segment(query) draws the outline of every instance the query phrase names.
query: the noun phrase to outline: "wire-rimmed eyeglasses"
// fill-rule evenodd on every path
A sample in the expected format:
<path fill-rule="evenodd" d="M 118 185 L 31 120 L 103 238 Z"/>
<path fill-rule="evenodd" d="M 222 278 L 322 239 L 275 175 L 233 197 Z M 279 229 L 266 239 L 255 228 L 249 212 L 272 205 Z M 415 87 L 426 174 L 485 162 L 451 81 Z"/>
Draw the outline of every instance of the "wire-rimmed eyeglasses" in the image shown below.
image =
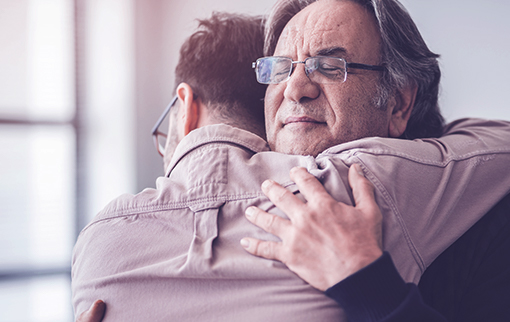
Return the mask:
<path fill-rule="evenodd" d="M 166 117 L 168 115 L 171 108 L 176 102 L 178 98 L 176 95 L 167 106 L 157 121 L 152 130 L 153 141 L 158 152 L 162 157 L 163 155 L 164 157 L 166 140 L 168 135 L 169 134 L 165 133 L 159 129 Z"/>
<path fill-rule="evenodd" d="M 303 61 L 295 61 L 287 57 L 273 56 L 271 57 L 265 57 L 257 59 L 257 61 L 252 63 L 252 68 L 254 68 L 258 82 L 262 84 L 276 84 L 287 81 L 291 76 L 294 64 L 304 64 L 306 75 L 314 82 L 322 84 L 345 82 L 347 78 L 347 68 L 380 71 L 384 71 L 386 67 L 375 65 L 369 65 L 357 63 L 348 63 L 342 58 L 323 56 L 308 57 Z"/>

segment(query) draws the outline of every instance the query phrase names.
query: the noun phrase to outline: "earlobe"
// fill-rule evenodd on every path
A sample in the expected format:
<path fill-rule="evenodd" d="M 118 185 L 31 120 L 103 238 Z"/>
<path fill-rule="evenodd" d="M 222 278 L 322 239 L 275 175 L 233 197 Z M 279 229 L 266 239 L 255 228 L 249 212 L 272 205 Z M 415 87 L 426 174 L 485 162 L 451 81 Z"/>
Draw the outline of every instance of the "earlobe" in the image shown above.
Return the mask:
<path fill-rule="evenodd" d="M 390 116 L 389 131 L 389 136 L 396 138 L 401 136 L 405 131 L 414 106 L 417 90 L 417 85 L 407 86 L 404 90 L 396 92 L 396 98 L 395 105 L 392 111 L 392 115 Z"/>
<path fill-rule="evenodd" d="M 179 119 L 180 124 L 179 129 L 181 133 L 178 134 L 183 137 L 189 134 L 190 132 L 198 127 L 199 113 L 200 112 L 198 99 L 194 99 L 194 94 L 192 88 L 186 83 L 182 83 L 178 85 L 177 90 L 176 90 L 180 105 L 181 111 Z"/>

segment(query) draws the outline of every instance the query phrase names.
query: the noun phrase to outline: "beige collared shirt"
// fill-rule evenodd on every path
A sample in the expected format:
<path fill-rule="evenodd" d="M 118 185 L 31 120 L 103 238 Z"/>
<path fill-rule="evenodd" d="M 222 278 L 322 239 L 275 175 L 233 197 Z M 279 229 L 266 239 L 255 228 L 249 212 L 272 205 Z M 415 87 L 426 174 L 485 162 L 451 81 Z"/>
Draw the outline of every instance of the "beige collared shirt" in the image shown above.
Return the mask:
<path fill-rule="evenodd" d="M 95 299 L 103 299 L 108 307 L 104 321 L 342 321 L 342 311 L 333 300 L 304 282 L 279 262 L 254 257 L 245 252 L 239 244 L 240 238 L 248 236 L 269 240 L 278 239 L 247 222 L 243 212 L 251 204 L 285 217 L 260 191 L 261 182 L 270 178 L 299 194 L 296 187 L 289 178 L 289 170 L 295 166 L 304 166 L 321 181 L 337 200 L 352 205 L 352 198 L 347 179 L 348 168 L 353 163 L 359 163 L 376 188 L 376 199 L 383 213 L 383 247 L 390 252 L 399 271 L 406 281 L 417 282 L 427 266 L 510 190 L 510 124 L 506 122 L 463 120 L 451 125 L 443 138 L 408 141 L 397 139 L 369 138 L 329 148 L 316 158 L 285 155 L 269 151 L 266 142 L 251 133 L 224 125 L 207 126 L 191 132 L 179 145 L 169 168 L 169 177 L 157 178 L 157 189 L 147 189 L 136 195 L 123 195 L 111 202 L 81 233 L 74 249 L 72 272 L 73 303 L 76 314 L 86 310 Z"/>

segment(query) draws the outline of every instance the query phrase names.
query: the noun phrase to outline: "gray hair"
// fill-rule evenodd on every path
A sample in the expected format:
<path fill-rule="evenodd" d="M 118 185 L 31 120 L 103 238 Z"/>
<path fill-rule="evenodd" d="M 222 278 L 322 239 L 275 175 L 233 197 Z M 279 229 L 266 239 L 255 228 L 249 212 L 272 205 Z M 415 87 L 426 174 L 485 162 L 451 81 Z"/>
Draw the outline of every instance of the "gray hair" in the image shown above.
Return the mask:
<path fill-rule="evenodd" d="M 417 93 L 413 110 L 406 129 L 401 137 L 408 139 L 432 137 L 439 137 L 443 134 L 444 119 L 440 112 L 438 102 L 439 86 L 441 74 L 438 62 L 438 55 L 429 50 L 418 29 L 407 11 L 398 0 L 348 0 L 359 4 L 368 10 L 376 18 L 379 28 L 382 42 L 381 49 L 381 65 L 387 67 L 381 78 L 378 94 L 374 99 L 374 103 L 377 107 L 385 108 L 391 93 L 395 93 L 409 86 L 417 85 Z M 279 0 L 272 9 L 266 22 L 264 52 L 266 56 L 273 56 L 278 39 L 289 20 L 301 10 L 319 0 Z"/>

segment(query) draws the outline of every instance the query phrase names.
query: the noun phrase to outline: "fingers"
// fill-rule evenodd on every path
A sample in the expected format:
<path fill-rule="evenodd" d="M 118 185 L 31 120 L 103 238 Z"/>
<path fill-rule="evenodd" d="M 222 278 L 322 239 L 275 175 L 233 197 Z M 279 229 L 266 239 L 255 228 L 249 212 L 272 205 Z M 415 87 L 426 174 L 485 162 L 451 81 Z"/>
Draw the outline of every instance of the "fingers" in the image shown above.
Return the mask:
<path fill-rule="evenodd" d="M 256 207 L 252 206 L 247 209 L 245 213 L 248 220 L 257 226 L 274 235 L 281 237 L 286 228 L 290 226 L 290 222 L 276 215 L 270 214 Z"/>
<path fill-rule="evenodd" d="M 283 261 L 280 257 L 280 250 L 281 244 L 276 242 L 266 241 L 262 241 L 257 239 L 251 238 L 243 238 L 240 242 L 242 247 L 248 252 L 256 256 L 272 260 L 278 260 Z"/>
<path fill-rule="evenodd" d="M 364 207 L 376 205 L 374 194 L 374 188 L 371 182 L 367 179 L 365 177 L 360 166 L 358 164 L 354 164 L 350 167 L 348 177 L 350 186 L 351 186 L 356 207 Z"/>
<path fill-rule="evenodd" d="M 268 213 L 256 207 L 253 206 L 248 208 L 245 213 L 248 220 L 259 227 L 272 234 L 281 238 L 285 235 L 285 233 L 291 225 L 291 222 L 278 216 Z M 283 261 L 280 257 L 281 243 L 267 241 L 263 241 L 253 238 L 243 238 L 240 242 L 242 247 L 251 254 L 268 259 Z"/>
<path fill-rule="evenodd" d="M 291 170 L 291 178 L 297 185 L 309 203 L 304 204 L 294 195 L 276 183 L 267 180 L 263 187 L 263 191 L 277 207 L 288 215 L 291 220 L 287 220 L 263 211 L 255 207 L 249 207 L 245 216 L 254 224 L 279 237 L 281 242 L 262 241 L 254 238 L 242 238 L 241 244 L 247 252 L 260 257 L 283 262 L 288 268 L 318 290 L 324 290 L 372 262 L 382 254 L 382 215 L 375 201 L 373 185 L 363 175 L 359 166 L 353 165 L 349 171 L 349 181 L 352 188 L 356 206 L 352 207 L 340 202 L 336 202 L 326 191 L 318 180 L 303 168 L 295 168 Z M 289 209 L 297 209 L 295 215 Z"/>
<path fill-rule="evenodd" d="M 321 182 L 311 174 L 304 168 L 300 167 L 296 167 L 291 169 L 290 173 L 290 177 L 296 184 L 306 200 L 311 201 L 319 201 L 326 196 L 326 198 L 330 197 L 329 193 L 325 190 Z"/>
<path fill-rule="evenodd" d="M 264 194 L 280 209 L 289 216 L 292 221 L 292 215 L 297 212 L 303 206 L 303 202 L 291 192 L 272 180 L 267 180 L 263 182 L 261 187 Z"/>
<path fill-rule="evenodd" d="M 80 314 L 76 321 L 77 322 L 101 322 L 104 316 L 106 308 L 106 304 L 101 300 L 96 300 L 91 306 L 88 310 Z"/>

